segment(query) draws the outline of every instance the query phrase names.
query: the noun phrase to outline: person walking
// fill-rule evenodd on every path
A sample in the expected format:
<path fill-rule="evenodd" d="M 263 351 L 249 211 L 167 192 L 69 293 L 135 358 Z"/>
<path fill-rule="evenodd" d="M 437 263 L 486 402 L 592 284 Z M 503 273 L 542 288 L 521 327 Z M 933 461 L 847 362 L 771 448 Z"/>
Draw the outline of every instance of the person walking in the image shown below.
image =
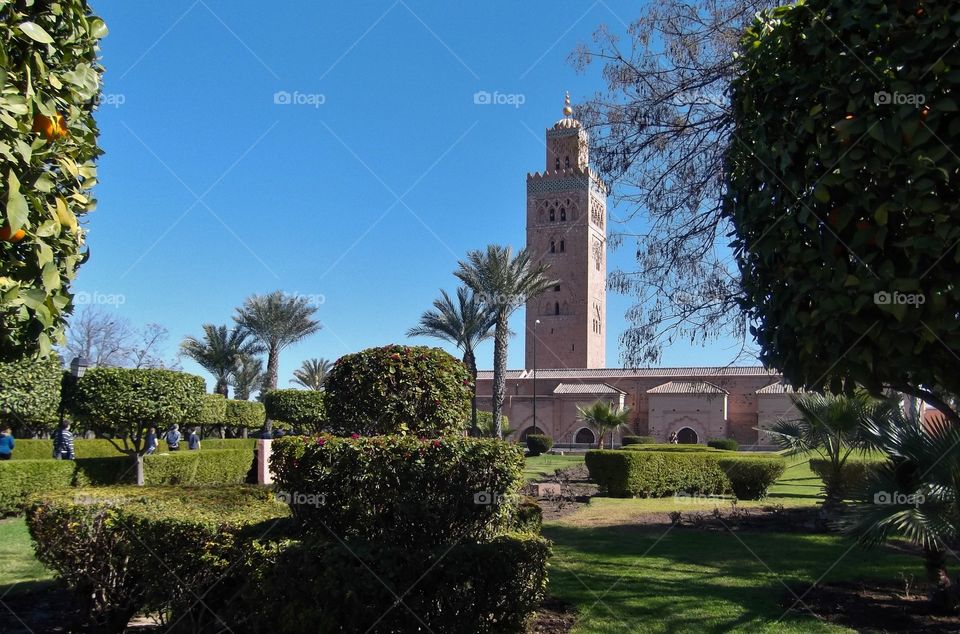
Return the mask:
<path fill-rule="evenodd" d="M 671 444 L 679 444 L 678 433 L 675 431 L 670 434 L 668 442 Z"/>
<path fill-rule="evenodd" d="M 15 444 L 11 429 L 7 426 L 0 431 L 0 460 L 11 460 Z"/>
<path fill-rule="evenodd" d="M 169 451 L 179 451 L 179 443 L 182 438 L 178 424 L 173 424 L 166 434 L 165 439 L 167 443 Z"/>
<path fill-rule="evenodd" d="M 70 423 L 65 421 L 60 426 L 54 436 L 53 443 L 53 458 L 60 460 L 72 460 L 75 458 L 74 447 L 74 437 L 70 430 Z"/>
<path fill-rule="evenodd" d="M 158 440 L 155 427 L 150 427 L 146 436 L 145 445 L 145 454 L 148 455 L 154 454 L 158 446 Z"/>
<path fill-rule="evenodd" d="M 188 450 L 195 451 L 200 450 L 201 446 L 200 438 L 198 434 L 198 427 L 193 427 L 188 437 Z"/>

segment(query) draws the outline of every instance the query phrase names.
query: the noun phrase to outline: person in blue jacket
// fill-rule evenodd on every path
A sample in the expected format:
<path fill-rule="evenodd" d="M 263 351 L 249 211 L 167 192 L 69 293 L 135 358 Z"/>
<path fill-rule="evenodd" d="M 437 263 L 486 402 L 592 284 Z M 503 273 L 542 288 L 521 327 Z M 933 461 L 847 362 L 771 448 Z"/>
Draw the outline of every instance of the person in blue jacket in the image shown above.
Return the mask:
<path fill-rule="evenodd" d="M 10 460 L 15 446 L 14 438 L 11 429 L 7 426 L 0 431 L 0 460 Z"/>

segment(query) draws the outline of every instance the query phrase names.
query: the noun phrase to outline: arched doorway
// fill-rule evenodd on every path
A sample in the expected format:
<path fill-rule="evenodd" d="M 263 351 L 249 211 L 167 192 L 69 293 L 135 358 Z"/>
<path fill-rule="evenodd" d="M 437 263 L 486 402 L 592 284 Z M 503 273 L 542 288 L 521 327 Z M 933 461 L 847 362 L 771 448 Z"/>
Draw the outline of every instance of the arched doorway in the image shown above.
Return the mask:
<path fill-rule="evenodd" d="M 574 442 L 577 444 L 585 444 L 592 445 L 596 443 L 596 436 L 591 429 L 584 427 L 577 431 L 574 437 Z"/>
<path fill-rule="evenodd" d="M 521 434 L 520 439 L 524 443 L 526 440 L 528 435 L 532 434 L 539 435 L 544 435 L 544 431 L 534 426 L 526 428 Z"/>
<path fill-rule="evenodd" d="M 698 444 L 698 436 L 695 431 L 688 427 L 684 427 L 677 432 L 677 439 L 679 444 Z"/>

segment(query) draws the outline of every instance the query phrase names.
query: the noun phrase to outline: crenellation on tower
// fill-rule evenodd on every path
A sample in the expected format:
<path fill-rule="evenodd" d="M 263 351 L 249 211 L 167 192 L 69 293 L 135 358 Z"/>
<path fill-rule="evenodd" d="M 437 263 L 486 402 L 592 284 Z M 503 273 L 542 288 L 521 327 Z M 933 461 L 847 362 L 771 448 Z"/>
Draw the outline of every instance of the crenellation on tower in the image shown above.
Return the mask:
<path fill-rule="evenodd" d="M 527 173 L 527 245 L 537 259 L 550 264 L 550 275 L 561 283 L 526 305 L 526 367 L 533 367 L 535 354 L 538 367 L 565 368 L 600 368 L 605 366 L 606 227 L 606 187 L 589 166 L 589 137 L 578 121 L 572 117 L 573 111 L 567 94 L 562 119 L 546 130 L 546 165 L 544 171 Z"/>

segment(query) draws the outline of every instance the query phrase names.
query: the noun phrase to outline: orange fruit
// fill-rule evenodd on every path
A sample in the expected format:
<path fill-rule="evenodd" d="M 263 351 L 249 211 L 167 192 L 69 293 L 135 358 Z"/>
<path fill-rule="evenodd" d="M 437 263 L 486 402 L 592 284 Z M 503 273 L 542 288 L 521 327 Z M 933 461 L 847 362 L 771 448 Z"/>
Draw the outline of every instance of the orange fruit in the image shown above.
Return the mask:
<path fill-rule="evenodd" d="M 920 111 L 920 117 L 921 121 L 925 121 L 926 120 L 928 116 L 930 111 L 930 107 L 928 105 L 924 105 L 922 109 Z"/>
<path fill-rule="evenodd" d="M 41 134 L 48 140 L 52 141 L 67 136 L 67 127 L 63 115 L 57 114 L 51 117 L 41 114 L 34 115 L 33 131 Z"/>
<path fill-rule="evenodd" d="M 25 232 L 22 228 L 12 233 L 9 225 L 4 225 L 0 230 L 0 240 L 15 243 L 21 241 L 25 236 Z"/>

